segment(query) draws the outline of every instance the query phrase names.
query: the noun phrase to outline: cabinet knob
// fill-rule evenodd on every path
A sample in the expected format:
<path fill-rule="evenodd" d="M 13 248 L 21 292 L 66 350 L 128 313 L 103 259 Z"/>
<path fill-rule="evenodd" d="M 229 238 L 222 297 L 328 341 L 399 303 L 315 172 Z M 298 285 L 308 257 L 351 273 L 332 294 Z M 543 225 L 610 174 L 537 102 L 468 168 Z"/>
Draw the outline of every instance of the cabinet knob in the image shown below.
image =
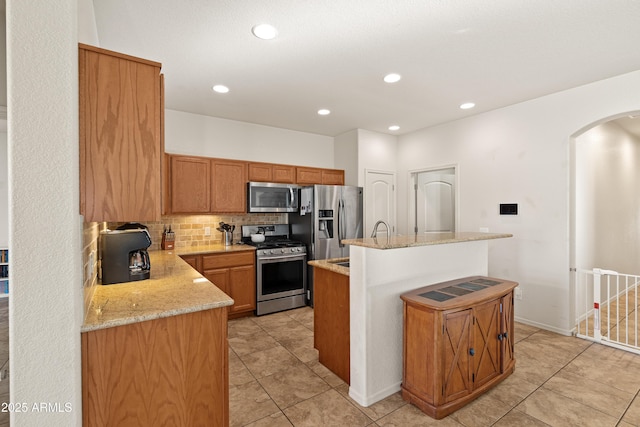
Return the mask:
<path fill-rule="evenodd" d="M 497 336 L 497 338 L 500 342 L 501 341 L 503 340 L 503 336 L 500 332 Z"/>
<path fill-rule="evenodd" d="M 475 355 L 475 350 L 472 348 L 470 348 L 469 353 L 472 357 L 473 356 Z"/>
<path fill-rule="evenodd" d="M 505 332 L 502 334 L 505 339 L 509 338 L 508 337 L 508 334 L 509 333 Z"/>

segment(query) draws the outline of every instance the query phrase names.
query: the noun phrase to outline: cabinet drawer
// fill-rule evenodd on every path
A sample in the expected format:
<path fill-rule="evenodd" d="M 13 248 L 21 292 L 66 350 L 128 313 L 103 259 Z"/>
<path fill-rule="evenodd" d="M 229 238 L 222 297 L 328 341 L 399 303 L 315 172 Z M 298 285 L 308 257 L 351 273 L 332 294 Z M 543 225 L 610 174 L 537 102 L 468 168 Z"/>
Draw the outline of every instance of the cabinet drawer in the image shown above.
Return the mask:
<path fill-rule="evenodd" d="M 202 260 L 202 266 L 203 270 L 231 267 L 245 265 L 253 265 L 255 260 L 255 253 L 252 251 L 243 252 L 230 254 L 231 253 L 219 254 L 203 255 Z"/>

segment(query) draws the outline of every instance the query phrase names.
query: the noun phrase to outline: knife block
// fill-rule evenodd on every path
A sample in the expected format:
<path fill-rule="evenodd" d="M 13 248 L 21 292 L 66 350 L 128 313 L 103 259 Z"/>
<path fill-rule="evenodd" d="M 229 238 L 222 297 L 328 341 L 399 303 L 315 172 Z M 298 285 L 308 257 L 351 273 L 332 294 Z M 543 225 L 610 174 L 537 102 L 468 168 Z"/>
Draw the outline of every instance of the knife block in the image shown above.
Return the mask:
<path fill-rule="evenodd" d="M 173 232 L 164 232 L 162 235 L 161 245 L 161 249 L 166 250 L 173 250 L 175 246 L 175 233 Z"/>

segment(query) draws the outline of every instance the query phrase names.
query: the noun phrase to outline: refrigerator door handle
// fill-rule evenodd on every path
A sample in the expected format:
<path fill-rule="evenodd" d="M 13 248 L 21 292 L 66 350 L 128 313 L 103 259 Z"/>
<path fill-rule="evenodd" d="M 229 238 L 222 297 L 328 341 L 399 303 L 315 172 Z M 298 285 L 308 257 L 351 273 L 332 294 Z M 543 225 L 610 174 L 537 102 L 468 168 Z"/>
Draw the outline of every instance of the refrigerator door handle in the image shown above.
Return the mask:
<path fill-rule="evenodd" d="M 344 245 L 342 242 L 346 234 L 346 230 L 344 228 L 346 225 L 344 220 L 345 218 L 344 206 L 344 202 L 341 198 L 338 203 L 339 203 L 338 216 L 338 239 L 339 247 L 343 249 Z"/>

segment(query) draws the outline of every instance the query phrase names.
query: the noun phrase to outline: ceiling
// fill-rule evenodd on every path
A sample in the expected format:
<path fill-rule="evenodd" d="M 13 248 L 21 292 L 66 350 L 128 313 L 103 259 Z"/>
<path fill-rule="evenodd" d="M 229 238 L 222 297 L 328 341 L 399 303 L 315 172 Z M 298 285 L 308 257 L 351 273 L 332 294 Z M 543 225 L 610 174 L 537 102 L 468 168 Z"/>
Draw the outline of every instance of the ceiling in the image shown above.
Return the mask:
<path fill-rule="evenodd" d="M 402 134 L 640 69 L 640 0 L 215 0 L 93 0 L 100 46 L 163 63 L 165 78 L 165 108 L 331 136 L 357 128 L 391 134 Z M 278 38 L 266 41 L 252 36 L 251 27 L 266 22 L 278 28 Z M 393 84 L 383 83 L 383 76 L 392 72 L 399 73 L 403 79 Z M 217 94 L 210 89 L 216 83 L 230 87 L 228 94 Z M 458 109 L 463 102 L 474 102 L 477 106 L 470 110 Z M 321 107 L 332 111 L 327 117 L 316 114 Z M 400 125 L 398 132 L 387 130 L 390 125 Z"/>

